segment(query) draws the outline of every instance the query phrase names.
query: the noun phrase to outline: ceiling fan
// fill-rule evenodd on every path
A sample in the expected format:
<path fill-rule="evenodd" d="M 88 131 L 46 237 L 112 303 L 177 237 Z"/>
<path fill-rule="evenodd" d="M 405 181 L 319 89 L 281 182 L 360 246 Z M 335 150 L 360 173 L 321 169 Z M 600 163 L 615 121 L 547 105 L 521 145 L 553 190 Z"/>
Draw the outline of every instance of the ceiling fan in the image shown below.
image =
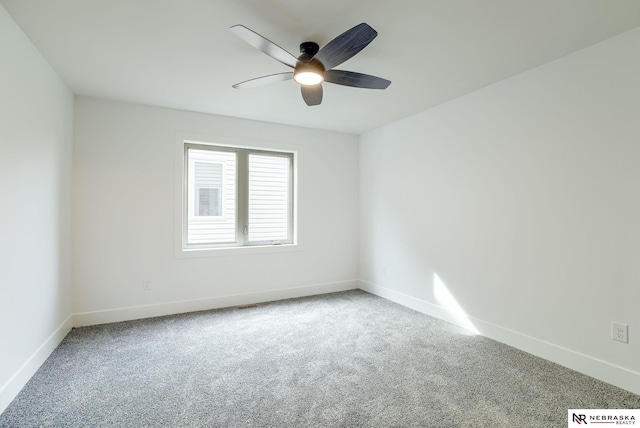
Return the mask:
<path fill-rule="evenodd" d="M 240 38 L 252 46 L 280 62 L 292 68 L 293 71 L 263 76 L 232 85 L 238 89 L 250 88 L 293 79 L 301 85 L 301 91 L 303 99 L 308 106 L 319 105 L 322 101 L 323 92 L 322 81 L 347 86 L 371 89 L 385 89 L 390 85 L 390 81 L 379 77 L 355 72 L 333 69 L 354 56 L 363 49 L 377 36 L 377 32 L 366 23 L 361 23 L 341 34 L 320 49 L 318 44 L 311 42 L 305 42 L 299 45 L 301 54 L 297 58 L 287 51 L 257 33 L 242 25 L 234 25 L 229 29 Z"/>

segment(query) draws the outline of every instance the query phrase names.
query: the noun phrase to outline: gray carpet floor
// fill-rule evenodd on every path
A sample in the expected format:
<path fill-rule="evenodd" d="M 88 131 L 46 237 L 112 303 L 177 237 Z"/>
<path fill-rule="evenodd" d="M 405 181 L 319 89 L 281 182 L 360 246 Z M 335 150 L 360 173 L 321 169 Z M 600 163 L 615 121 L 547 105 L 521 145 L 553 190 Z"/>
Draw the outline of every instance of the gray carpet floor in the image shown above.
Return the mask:
<path fill-rule="evenodd" d="M 568 408 L 640 408 L 640 396 L 633 394 L 483 337 L 471 335 L 457 327 L 361 291 L 353 291 L 263 304 L 249 309 L 231 308 L 73 329 L 1 416 L 0 427 L 528 427 L 566 427 Z"/>

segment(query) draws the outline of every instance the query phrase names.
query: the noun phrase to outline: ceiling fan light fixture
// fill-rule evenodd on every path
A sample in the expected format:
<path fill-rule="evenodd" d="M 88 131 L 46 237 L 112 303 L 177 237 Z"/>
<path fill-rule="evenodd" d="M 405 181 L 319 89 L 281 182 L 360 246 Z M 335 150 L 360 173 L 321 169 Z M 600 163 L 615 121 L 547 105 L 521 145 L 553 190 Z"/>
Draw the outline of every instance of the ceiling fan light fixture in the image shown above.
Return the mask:
<path fill-rule="evenodd" d="M 300 44 L 300 54 L 297 58 L 279 46 L 244 26 L 238 24 L 231 27 L 232 31 L 243 40 L 252 46 L 276 60 L 293 69 L 292 71 L 259 77 L 232 85 L 237 89 L 253 87 L 293 79 L 301 86 L 302 98 L 308 106 L 318 105 L 322 102 L 323 92 L 322 82 L 352 87 L 372 89 L 385 89 L 392 83 L 388 80 L 366 74 L 342 70 L 336 70 L 335 67 L 345 62 L 357 54 L 363 49 L 379 34 L 366 23 L 361 23 L 346 31 L 333 39 L 321 49 L 317 43 L 309 41 Z"/>
<path fill-rule="evenodd" d="M 315 71 L 299 71 L 294 74 L 294 80 L 302 85 L 316 85 L 322 82 L 324 79 L 323 75 Z"/>
<path fill-rule="evenodd" d="M 324 68 L 321 63 L 312 59 L 310 61 L 307 57 L 308 53 L 303 53 L 300 58 L 295 68 L 293 77 L 295 81 L 302 85 L 312 86 L 313 85 L 318 85 L 324 81 Z"/>

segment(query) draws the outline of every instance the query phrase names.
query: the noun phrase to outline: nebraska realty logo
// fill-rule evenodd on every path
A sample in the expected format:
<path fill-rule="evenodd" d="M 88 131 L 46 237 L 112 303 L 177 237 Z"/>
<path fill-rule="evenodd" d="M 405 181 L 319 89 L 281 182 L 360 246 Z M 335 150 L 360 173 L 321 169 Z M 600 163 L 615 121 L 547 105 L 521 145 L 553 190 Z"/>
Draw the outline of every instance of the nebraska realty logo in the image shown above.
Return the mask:
<path fill-rule="evenodd" d="M 568 426 L 571 427 L 593 424 L 597 426 L 606 425 L 635 425 L 640 418 L 640 409 L 568 409 Z"/>

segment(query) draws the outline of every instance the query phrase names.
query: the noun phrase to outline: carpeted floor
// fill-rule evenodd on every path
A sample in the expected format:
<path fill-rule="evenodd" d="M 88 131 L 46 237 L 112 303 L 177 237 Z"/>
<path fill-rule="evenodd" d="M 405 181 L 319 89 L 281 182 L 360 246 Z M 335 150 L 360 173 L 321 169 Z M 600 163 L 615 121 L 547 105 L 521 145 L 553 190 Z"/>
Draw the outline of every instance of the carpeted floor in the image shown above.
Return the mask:
<path fill-rule="evenodd" d="M 361 291 L 348 292 L 264 304 L 248 309 L 225 309 L 73 329 L 0 418 L 0 427 L 514 427 L 565 427 L 568 408 L 640 408 L 640 397 L 491 340 L 470 334 L 459 328 Z"/>

